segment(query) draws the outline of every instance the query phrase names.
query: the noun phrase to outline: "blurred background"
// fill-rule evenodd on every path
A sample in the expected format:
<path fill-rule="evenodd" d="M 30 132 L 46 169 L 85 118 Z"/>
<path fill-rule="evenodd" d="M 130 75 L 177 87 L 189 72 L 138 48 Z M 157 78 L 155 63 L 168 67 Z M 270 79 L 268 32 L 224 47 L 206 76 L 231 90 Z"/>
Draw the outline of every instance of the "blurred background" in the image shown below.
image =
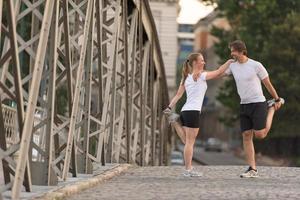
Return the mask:
<path fill-rule="evenodd" d="M 300 117 L 300 77 L 300 0 L 206 0 L 150 0 L 150 4 L 158 31 L 165 64 L 170 97 L 174 96 L 181 78 L 182 64 L 190 52 L 200 52 L 205 56 L 207 70 L 213 70 L 230 58 L 230 53 L 228 47 L 229 42 L 238 39 L 245 41 L 250 58 L 260 61 L 268 71 L 272 82 L 279 95 L 285 99 L 286 103 L 275 115 L 271 130 L 266 139 L 262 140 L 254 140 L 258 164 L 277 166 L 300 166 Z M 230 78 L 208 81 L 208 88 L 203 105 L 200 133 L 197 139 L 194 155 L 196 162 L 209 165 L 228 164 L 245 164 L 242 146 L 241 134 L 239 126 L 239 98 L 236 91 L 234 80 Z M 171 162 L 175 164 L 182 164 L 182 150 L 183 146 L 177 138 Z M 185 100 L 184 96 L 176 107 L 178 114 Z M 264 93 L 267 99 L 271 98 L 266 89 Z"/>

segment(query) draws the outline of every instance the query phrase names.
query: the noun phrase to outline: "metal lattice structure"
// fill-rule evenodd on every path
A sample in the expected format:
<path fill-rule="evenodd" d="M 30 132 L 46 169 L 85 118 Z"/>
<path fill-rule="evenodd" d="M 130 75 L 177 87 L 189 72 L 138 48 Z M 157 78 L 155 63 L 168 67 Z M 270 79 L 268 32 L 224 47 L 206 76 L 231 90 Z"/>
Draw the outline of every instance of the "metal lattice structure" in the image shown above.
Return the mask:
<path fill-rule="evenodd" d="M 163 63 L 155 27 L 148 2 L 139 0 L 0 0 L 1 43 L 0 48 L 1 52 L 0 67 L 1 71 L 0 92 L 0 155 L 2 162 L 5 186 L 0 186 L 0 193 L 12 189 L 12 199 L 17 199 L 24 185 L 26 191 L 31 191 L 31 184 L 54 185 L 60 180 L 65 180 L 70 176 L 77 176 L 77 173 L 92 173 L 92 162 L 109 163 L 136 163 L 140 165 L 166 165 L 170 146 L 169 127 L 161 112 L 168 102 L 168 94 Z M 60 103 L 65 102 L 65 106 Z"/>

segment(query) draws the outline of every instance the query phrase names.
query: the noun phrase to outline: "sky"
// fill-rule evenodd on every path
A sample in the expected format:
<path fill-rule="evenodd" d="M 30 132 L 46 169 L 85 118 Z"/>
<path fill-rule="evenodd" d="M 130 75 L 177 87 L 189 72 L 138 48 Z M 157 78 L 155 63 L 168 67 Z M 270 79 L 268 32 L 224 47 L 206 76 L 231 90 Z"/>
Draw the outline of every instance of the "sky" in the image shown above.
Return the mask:
<path fill-rule="evenodd" d="M 177 22 L 183 24 L 181 23 L 188 24 L 193 24 L 197 23 L 198 20 L 204 17 L 208 14 L 214 9 L 213 6 L 206 6 L 201 3 L 201 1 L 197 0 L 180 0 L 179 3 L 181 10 L 177 19 Z"/>

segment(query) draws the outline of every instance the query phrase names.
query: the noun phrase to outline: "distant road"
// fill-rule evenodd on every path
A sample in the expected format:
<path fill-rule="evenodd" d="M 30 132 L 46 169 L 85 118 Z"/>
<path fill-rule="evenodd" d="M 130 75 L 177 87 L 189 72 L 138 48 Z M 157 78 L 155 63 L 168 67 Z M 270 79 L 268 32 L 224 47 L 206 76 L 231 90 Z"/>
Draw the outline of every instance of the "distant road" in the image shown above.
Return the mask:
<path fill-rule="evenodd" d="M 244 160 L 237 157 L 231 152 L 219 152 L 205 151 L 204 148 L 195 146 L 194 150 L 193 159 L 198 162 L 199 162 L 204 165 L 246 165 L 246 163 Z M 184 145 L 179 145 L 179 150 L 183 152 Z"/>

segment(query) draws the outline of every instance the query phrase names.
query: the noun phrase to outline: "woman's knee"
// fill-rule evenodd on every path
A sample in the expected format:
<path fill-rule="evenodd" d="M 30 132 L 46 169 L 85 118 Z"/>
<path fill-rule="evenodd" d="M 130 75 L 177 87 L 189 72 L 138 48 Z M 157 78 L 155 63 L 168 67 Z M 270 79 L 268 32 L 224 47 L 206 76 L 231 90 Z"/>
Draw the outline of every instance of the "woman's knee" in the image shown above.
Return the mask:
<path fill-rule="evenodd" d="M 193 146 L 195 142 L 196 141 L 192 138 L 186 138 L 185 140 L 185 144 L 191 146 Z"/>

